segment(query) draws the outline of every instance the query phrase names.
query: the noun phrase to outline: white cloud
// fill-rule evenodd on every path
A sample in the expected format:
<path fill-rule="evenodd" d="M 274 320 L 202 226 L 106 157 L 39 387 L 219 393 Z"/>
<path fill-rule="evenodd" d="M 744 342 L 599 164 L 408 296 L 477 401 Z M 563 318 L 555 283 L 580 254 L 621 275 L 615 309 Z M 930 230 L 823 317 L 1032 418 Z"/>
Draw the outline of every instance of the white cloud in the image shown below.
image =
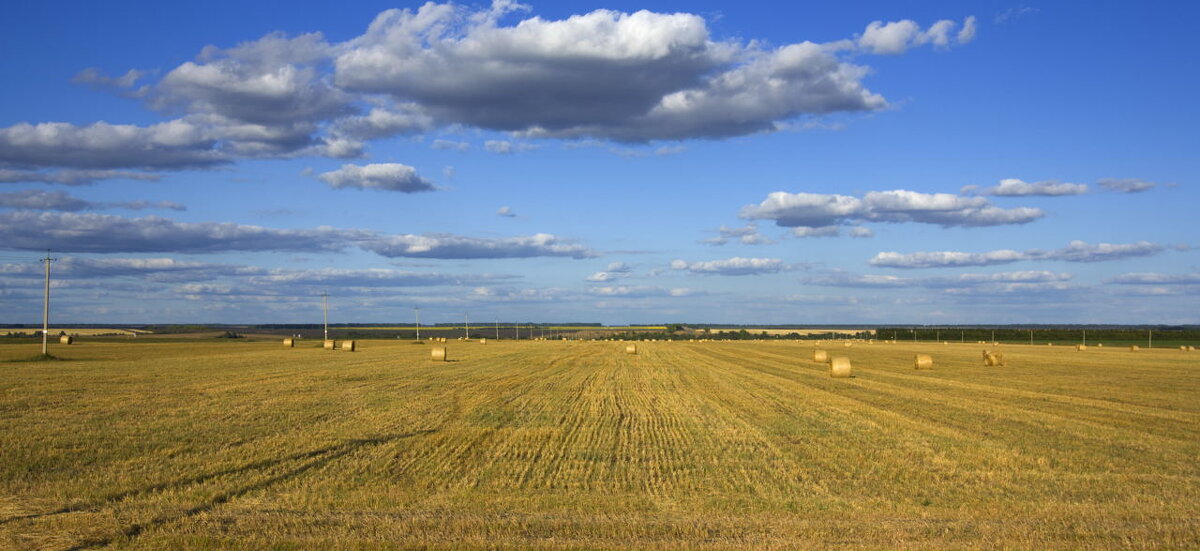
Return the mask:
<path fill-rule="evenodd" d="M 1002 179 L 998 185 L 983 190 L 982 194 L 986 195 L 1012 197 L 1023 196 L 1055 196 L 1078 195 L 1086 193 L 1088 189 L 1085 184 L 1063 183 L 1052 181 L 1044 181 L 1029 183 L 1014 178 Z"/>
<path fill-rule="evenodd" d="M 414 103 L 391 108 L 374 107 L 365 115 L 348 116 L 337 120 L 333 128 L 335 134 L 346 136 L 356 139 L 374 139 L 403 134 L 409 134 L 429 130 L 435 126 L 435 122 Z M 438 144 L 446 140 L 435 140 L 434 145 L 436 149 Z M 460 144 L 464 150 L 467 144 Z"/>
<path fill-rule="evenodd" d="M 145 201 L 107 202 L 93 202 L 77 198 L 61 191 L 49 192 L 38 190 L 25 190 L 9 193 L 0 193 L 0 208 L 6 208 L 40 210 L 50 210 L 74 212 L 88 210 L 121 209 L 132 210 L 163 209 L 179 211 L 187 210 L 185 206 L 171 201 Z"/>
<path fill-rule="evenodd" d="M 369 232 L 323 228 L 308 230 L 283 230 L 230 223 L 203 222 L 199 223 L 178 222 L 160 217 L 126 218 L 112 215 L 15 211 L 0 214 L 0 242 L 11 248 L 30 250 L 53 250 L 65 252 L 156 252 L 199 253 L 223 251 L 295 251 L 306 252 L 342 250 L 355 240 L 371 236 Z"/>
<path fill-rule="evenodd" d="M 634 298 L 667 297 L 674 298 L 692 296 L 700 293 L 694 290 L 685 288 L 668 288 L 649 286 L 599 286 L 587 288 L 586 292 L 591 295 L 610 298 Z"/>
<path fill-rule="evenodd" d="M 529 236 L 502 238 L 481 238 L 440 234 L 412 235 L 414 234 L 384 236 L 362 243 L 360 247 L 386 257 L 402 257 L 458 259 L 548 257 L 591 258 L 599 255 L 587 247 L 553 235 L 541 233 Z"/>
<path fill-rule="evenodd" d="M 741 243 L 747 245 L 753 245 L 774 244 L 776 242 L 759 233 L 756 224 L 751 223 L 739 228 L 722 225 L 718 229 L 718 237 L 702 240 L 701 243 L 712 245 L 725 245 L 732 239 L 736 239 Z"/>
<path fill-rule="evenodd" d="M 868 112 L 886 108 L 889 103 L 862 83 L 871 68 L 847 62 L 849 40 L 825 44 L 802 41 L 767 49 L 762 40 L 713 40 L 704 17 L 688 13 L 622 12 L 602 9 L 557 20 L 529 17 L 509 25 L 501 20 L 528 7 L 500 0 L 483 9 L 429 2 L 416 9 L 392 9 L 380 13 L 362 35 L 341 43 L 328 43 L 319 32 L 292 36 L 277 32 L 227 48 L 206 46 L 199 55 L 145 84 L 149 74 L 135 69 L 115 78 L 88 68 L 76 75 L 75 82 L 116 90 L 175 120 L 144 127 L 102 122 L 80 125 L 61 122 L 23 123 L 0 129 L 0 163 L 24 169 L 53 167 L 175 169 L 211 166 L 245 158 L 286 158 L 298 156 L 364 157 L 365 141 L 444 128 L 474 128 L 506 132 L 518 138 L 600 139 L 630 143 L 738 136 L 825 123 L 803 119 L 837 113 Z M 859 39 L 867 50 L 894 53 L 921 43 L 944 47 L 955 41 L 953 21 L 941 20 L 922 31 L 909 22 L 873 23 Z M 493 140 L 488 151 L 514 152 L 532 148 L 530 144 Z M 656 156 L 678 153 L 683 145 L 664 145 L 651 150 Z M 956 36 L 959 44 L 970 39 L 970 17 Z"/>
<path fill-rule="evenodd" d="M 1024 271 L 987 274 L 962 274 L 950 277 L 911 278 L 880 274 L 855 274 L 839 270 L 831 270 L 825 273 L 802 278 L 802 283 L 831 287 L 854 288 L 904 288 L 919 287 L 954 295 L 971 295 L 1008 294 L 1026 292 L 1066 291 L 1078 287 L 1071 282 L 1072 274 L 1043 271 Z"/>
<path fill-rule="evenodd" d="M 1073 241 L 1064 248 L 1050 251 L 1032 250 L 1022 252 L 1013 250 L 999 250 L 980 253 L 974 253 L 947 251 L 910 253 L 882 252 L 877 254 L 868 262 L 872 265 L 880 267 L 903 268 L 930 268 L 995 265 L 1023 261 L 1052 260 L 1072 262 L 1097 262 L 1154 255 L 1164 250 L 1164 246 L 1144 241 L 1128 244 L 1115 244 L 1101 243 L 1093 245 L 1079 240 Z"/>
<path fill-rule="evenodd" d="M 957 41 L 961 44 L 965 44 L 974 40 L 977 32 L 977 21 L 976 17 L 972 15 L 967 17 L 964 21 L 963 27 L 958 33 L 956 37 Z"/>
<path fill-rule="evenodd" d="M 609 264 L 604 271 L 596 272 L 585 279 L 590 282 L 608 282 L 629 277 L 632 275 L 632 268 L 623 262 L 614 262 Z"/>
<path fill-rule="evenodd" d="M 874 237 L 874 232 L 869 228 L 861 226 L 851 227 L 848 233 L 850 237 L 855 238 L 869 238 Z"/>
<path fill-rule="evenodd" d="M 0 183 L 44 183 L 74 186 L 90 185 L 100 180 L 120 179 L 146 181 L 161 181 L 161 176 L 156 174 L 115 170 L 73 170 L 35 171 L 4 169 L 0 169 Z"/>
<path fill-rule="evenodd" d="M 829 232 L 826 228 L 857 221 L 900 223 L 912 222 L 964 227 L 1021 224 L 1041 218 L 1045 213 L 1039 209 L 1024 207 L 1004 209 L 993 206 L 982 197 L 965 197 L 942 193 L 928 194 L 905 190 L 869 191 L 862 198 L 833 194 L 773 192 L 758 205 L 748 205 L 742 208 L 739 216 L 745 219 L 761 219 L 772 220 L 781 227 L 806 228 L 810 231 Z"/>
<path fill-rule="evenodd" d="M 431 145 L 432 148 L 442 150 L 449 150 L 466 151 L 470 149 L 470 144 L 467 142 L 461 142 L 443 139 L 435 139 Z"/>
<path fill-rule="evenodd" d="M 958 24 L 950 20 L 939 20 L 923 31 L 917 23 L 911 20 L 902 20 L 886 23 L 879 21 L 871 22 L 864 31 L 857 37 L 856 46 L 865 51 L 876 54 L 902 54 L 910 48 L 926 44 L 930 44 L 942 48 L 949 47 L 952 41 L 952 33 Z M 974 16 L 969 16 L 964 20 L 962 29 L 953 37 L 960 45 L 972 41 L 976 31 L 976 20 Z"/>
<path fill-rule="evenodd" d="M 71 83 L 87 85 L 95 89 L 114 89 L 121 90 L 130 89 L 135 86 L 137 81 L 146 76 L 146 72 L 133 69 L 131 69 L 123 75 L 119 77 L 112 77 L 105 75 L 98 69 L 93 67 L 83 69 L 71 79 Z"/>
<path fill-rule="evenodd" d="M 1156 187 L 1155 183 L 1137 179 L 1119 179 L 1107 178 L 1098 180 L 1097 184 L 1101 187 L 1108 190 L 1125 193 L 1135 193 L 1147 191 Z"/>
<path fill-rule="evenodd" d="M 358 165 L 347 164 L 336 170 L 320 174 L 318 178 L 336 189 L 352 188 L 359 189 L 375 189 L 411 193 L 437 190 L 432 182 L 418 175 L 414 167 L 398 163 L 382 163 L 378 164 Z"/>
<path fill-rule="evenodd" d="M 487 140 L 484 145 L 486 150 L 493 153 L 504 154 L 508 154 L 533 150 L 537 149 L 536 145 L 518 142 L 513 142 L 505 140 Z"/>
<path fill-rule="evenodd" d="M 808 238 L 837 237 L 840 233 L 839 226 L 832 226 L 814 227 L 808 227 L 806 226 L 796 227 L 791 230 L 792 235 L 799 238 Z"/>
<path fill-rule="evenodd" d="M 290 38 L 281 33 L 271 33 L 257 40 L 224 50 L 209 46 L 202 51 L 196 62 L 186 62 L 167 73 L 150 94 L 151 104 L 159 110 L 215 115 L 241 122 L 266 126 L 291 125 L 301 121 L 310 122 L 326 120 L 350 113 L 351 98 L 322 78 L 317 65 L 332 56 L 333 47 L 324 41 L 319 32 Z"/>
<path fill-rule="evenodd" d="M 311 229 L 277 229 L 230 223 L 198 222 L 180 222 L 160 217 L 125 218 L 113 215 L 14 211 L 0 213 L 0 242 L 12 249 L 24 250 L 109 253 L 130 252 L 173 252 L 182 254 L 233 251 L 258 251 L 335 252 L 354 247 L 391 258 L 401 257 L 459 259 L 554 257 L 591 258 L 599 255 L 585 246 L 550 234 L 500 238 L 482 238 L 444 234 L 404 235 L 381 234 L 373 231 L 322 227 Z"/>
<path fill-rule="evenodd" d="M 1173 274 L 1151 273 L 1127 273 L 1111 278 L 1106 282 L 1125 285 L 1200 285 L 1200 272 L 1195 273 Z"/>
<path fill-rule="evenodd" d="M 600 10 L 559 20 L 529 18 L 509 27 L 497 21 L 516 6 L 502 5 L 477 13 L 431 2 L 417 10 L 388 10 L 378 15 L 365 34 L 347 43 L 335 60 L 336 83 L 348 90 L 389 95 L 398 101 L 418 103 L 443 124 L 459 124 L 536 136 L 593 137 L 633 142 L 661 139 L 732 136 L 777 129 L 788 119 L 807 114 L 874 110 L 887 106 L 883 98 L 866 90 L 860 83 L 867 69 L 842 62 L 826 47 L 808 42 L 785 45 L 767 52 L 754 43 L 712 42 L 704 19 L 696 15 Z M 937 30 L 925 40 L 941 40 Z"/>
<path fill-rule="evenodd" d="M 103 168 L 132 167 L 150 169 L 201 167 L 225 163 L 231 160 L 228 155 L 219 150 L 217 141 L 204 127 L 182 120 L 174 120 L 145 127 L 130 125 L 115 125 L 99 122 L 84 126 L 55 122 L 36 124 L 20 123 L 0 130 L 0 163 L 9 163 L 19 166 L 42 166 L 84 168 Z"/>
<path fill-rule="evenodd" d="M 691 263 L 681 260 L 673 260 L 670 267 L 675 270 L 685 270 L 693 273 L 709 275 L 725 275 L 729 276 L 748 275 L 754 275 L 779 272 L 788 268 L 781 259 L 767 258 L 750 258 L 735 257 L 727 259 Z"/>
<path fill-rule="evenodd" d="M 514 218 L 518 216 L 509 206 L 502 206 L 497 210 L 496 215 L 503 217 Z"/>

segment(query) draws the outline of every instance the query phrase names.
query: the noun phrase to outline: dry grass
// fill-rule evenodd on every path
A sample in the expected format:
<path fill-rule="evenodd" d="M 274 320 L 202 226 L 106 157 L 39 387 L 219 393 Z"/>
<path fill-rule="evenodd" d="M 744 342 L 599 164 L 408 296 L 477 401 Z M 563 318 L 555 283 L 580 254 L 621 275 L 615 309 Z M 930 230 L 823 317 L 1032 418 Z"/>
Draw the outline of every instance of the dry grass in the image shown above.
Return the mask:
<path fill-rule="evenodd" d="M 792 343 L 642 343 L 636 358 L 607 343 L 498 342 L 458 349 L 454 362 L 430 364 L 428 347 L 393 341 L 370 341 L 356 354 L 324 354 L 317 340 L 283 353 L 275 340 L 261 343 L 89 343 L 51 348 L 60 362 L 10 362 L 39 352 L 37 345 L 0 345 L 0 548 L 257 549 L 537 548 L 541 549 L 1046 548 L 1200 548 L 1200 369 L 1195 356 L 1174 350 L 1105 350 L 1082 355 L 1067 347 L 1005 346 L 1012 368 L 981 368 L 979 345 L 940 346 L 937 371 L 912 371 L 916 345 L 853 347 L 854 379 L 830 379 L 827 365 L 806 361 L 812 345 Z"/>

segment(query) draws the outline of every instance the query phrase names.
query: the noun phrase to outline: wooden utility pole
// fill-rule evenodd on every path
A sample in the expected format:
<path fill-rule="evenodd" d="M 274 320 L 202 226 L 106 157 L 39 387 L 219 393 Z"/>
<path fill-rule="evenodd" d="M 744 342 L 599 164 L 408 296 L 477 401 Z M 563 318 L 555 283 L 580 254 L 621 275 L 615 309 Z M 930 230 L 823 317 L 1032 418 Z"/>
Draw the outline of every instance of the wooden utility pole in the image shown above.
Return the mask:
<path fill-rule="evenodd" d="M 45 284 L 44 291 L 42 345 L 42 356 L 48 355 L 48 320 L 49 308 L 50 286 L 50 264 L 58 259 L 49 257 L 49 251 L 47 251 L 47 257 L 41 260 L 45 265 Z"/>
<path fill-rule="evenodd" d="M 324 339 L 327 340 L 329 339 L 328 334 L 328 295 L 327 291 L 321 295 L 323 300 L 324 324 Z"/>

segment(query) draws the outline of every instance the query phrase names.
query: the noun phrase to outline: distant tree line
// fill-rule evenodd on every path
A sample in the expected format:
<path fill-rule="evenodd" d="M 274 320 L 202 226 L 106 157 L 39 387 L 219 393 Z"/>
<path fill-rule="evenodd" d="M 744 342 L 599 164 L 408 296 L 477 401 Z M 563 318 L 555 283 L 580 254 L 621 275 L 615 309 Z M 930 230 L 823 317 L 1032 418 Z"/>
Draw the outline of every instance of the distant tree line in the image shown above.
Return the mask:
<path fill-rule="evenodd" d="M 1081 327 L 1061 328 L 1016 328 L 1012 327 L 994 328 L 962 328 L 958 327 L 938 328 L 918 328 L 881 327 L 876 329 L 877 338 L 882 340 L 917 341 L 932 341 L 971 342 L 996 340 L 1000 342 L 1025 343 L 1032 341 L 1036 343 L 1053 342 L 1082 342 L 1086 336 L 1087 342 L 1120 341 L 1146 341 L 1152 331 L 1154 340 L 1171 341 L 1200 341 L 1200 329 L 1175 327 L 1117 328 L 1106 327 L 1086 328 Z"/>

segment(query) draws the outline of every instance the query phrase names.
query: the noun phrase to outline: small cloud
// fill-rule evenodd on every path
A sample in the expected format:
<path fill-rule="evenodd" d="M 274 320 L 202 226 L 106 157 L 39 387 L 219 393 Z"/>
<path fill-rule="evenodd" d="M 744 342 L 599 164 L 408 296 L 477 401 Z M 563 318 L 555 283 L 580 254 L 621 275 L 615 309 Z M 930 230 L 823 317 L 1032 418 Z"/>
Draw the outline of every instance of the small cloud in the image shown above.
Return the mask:
<path fill-rule="evenodd" d="M 838 226 L 832 226 L 814 227 L 796 227 L 791 230 L 792 235 L 799 238 L 809 238 L 836 237 L 840 234 Z"/>
<path fill-rule="evenodd" d="M 592 282 L 608 282 L 629 277 L 632 275 L 632 268 L 624 262 L 613 262 L 608 265 L 604 271 L 597 272 L 587 277 L 586 280 Z"/>
<path fill-rule="evenodd" d="M 441 139 L 435 139 L 430 146 L 434 149 L 443 150 L 449 150 L 466 151 L 470 149 L 470 144 L 467 142 L 463 142 Z"/>
<path fill-rule="evenodd" d="M 496 212 L 497 215 L 503 217 L 514 218 L 518 216 L 509 206 L 501 206 Z"/>
<path fill-rule="evenodd" d="M 1024 16 L 1036 13 L 1040 10 L 1026 6 L 1015 6 L 996 14 L 992 21 L 998 24 L 1014 21 Z"/>
<path fill-rule="evenodd" d="M 1105 178 L 1097 181 L 1098 185 L 1106 190 L 1124 193 L 1137 193 L 1147 191 L 1154 188 L 1158 184 L 1138 179 L 1121 179 Z"/>
<path fill-rule="evenodd" d="M 847 234 L 853 238 L 870 238 L 874 236 L 874 232 L 870 229 L 866 227 L 861 226 L 851 227 Z"/>
<path fill-rule="evenodd" d="M 416 169 L 407 165 L 396 163 L 383 163 L 381 164 L 356 165 L 346 164 L 340 169 L 320 174 L 318 178 L 336 189 L 350 188 L 361 189 L 374 189 L 412 193 L 437 190 L 432 182 L 418 175 Z"/>
<path fill-rule="evenodd" d="M 677 154 L 682 152 L 686 150 L 686 147 L 682 145 L 672 145 L 668 146 L 662 146 L 658 148 L 653 153 L 658 156 L 667 156 Z"/>
<path fill-rule="evenodd" d="M 869 262 L 872 266 L 911 269 L 996 265 L 1024 261 L 1051 260 L 1089 263 L 1155 255 L 1164 250 L 1164 246 L 1144 241 L 1128 244 L 1117 244 L 1101 243 L 1093 245 L 1082 241 L 1073 241 L 1066 247 L 1052 251 L 1036 250 L 1021 251 L 1009 250 L 997 250 L 981 253 L 974 253 L 951 251 L 921 252 L 904 254 L 895 252 L 882 252 L 875 255 Z"/>
<path fill-rule="evenodd" d="M 982 190 L 981 194 L 985 195 L 1011 197 L 1032 196 L 1056 196 L 1079 195 L 1086 193 L 1088 189 L 1085 184 L 1063 183 L 1055 181 L 1043 181 L 1028 183 L 1016 178 L 1008 178 L 1000 181 L 999 185 Z"/>
<path fill-rule="evenodd" d="M 538 149 L 538 146 L 531 144 L 519 142 L 512 142 L 504 140 L 489 140 L 485 142 L 485 148 L 487 151 L 499 154 L 510 154 Z"/>
<path fill-rule="evenodd" d="M 679 259 L 673 260 L 669 266 L 674 270 L 685 270 L 697 274 L 733 276 L 775 273 L 788 269 L 781 259 L 769 258 L 750 258 L 734 257 L 729 259 L 690 263 Z"/>

